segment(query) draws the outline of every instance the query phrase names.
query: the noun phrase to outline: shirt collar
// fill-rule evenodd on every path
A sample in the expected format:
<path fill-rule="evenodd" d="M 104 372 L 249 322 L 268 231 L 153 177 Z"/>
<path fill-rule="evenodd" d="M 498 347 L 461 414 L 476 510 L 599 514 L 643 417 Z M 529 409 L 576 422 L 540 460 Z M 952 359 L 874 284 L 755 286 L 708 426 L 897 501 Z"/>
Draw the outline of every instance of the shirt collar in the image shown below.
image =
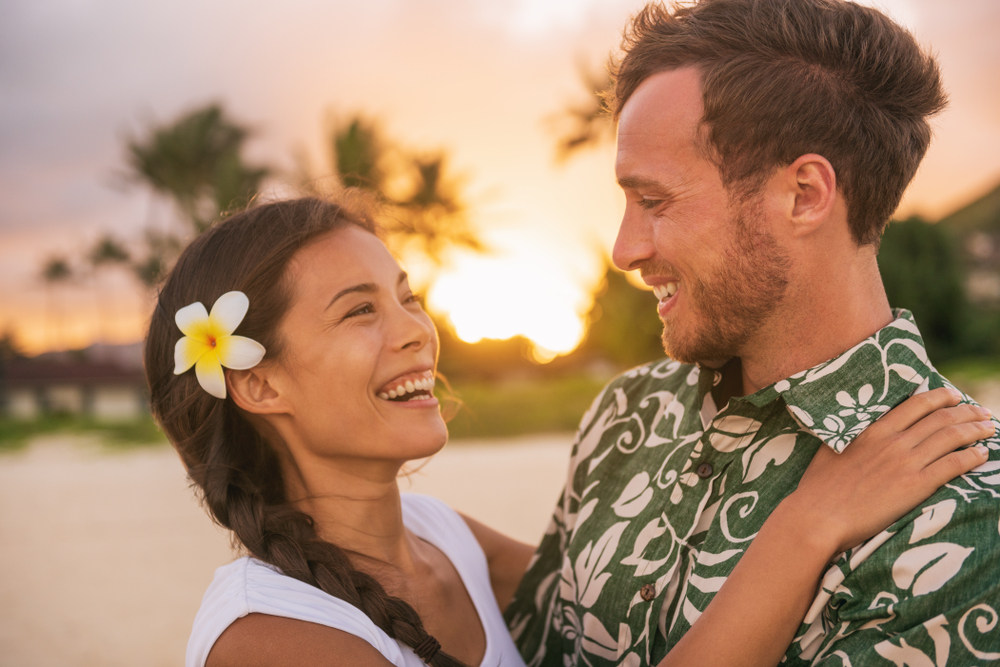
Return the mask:
<path fill-rule="evenodd" d="M 791 376 L 742 399 L 760 407 L 782 397 L 790 414 L 801 426 L 839 453 L 880 416 L 906 399 L 935 372 L 928 359 L 922 338 L 910 311 L 898 309 L 893 312 L 894 320 L 885 327 L 840 355 L 816 366 Z"/>

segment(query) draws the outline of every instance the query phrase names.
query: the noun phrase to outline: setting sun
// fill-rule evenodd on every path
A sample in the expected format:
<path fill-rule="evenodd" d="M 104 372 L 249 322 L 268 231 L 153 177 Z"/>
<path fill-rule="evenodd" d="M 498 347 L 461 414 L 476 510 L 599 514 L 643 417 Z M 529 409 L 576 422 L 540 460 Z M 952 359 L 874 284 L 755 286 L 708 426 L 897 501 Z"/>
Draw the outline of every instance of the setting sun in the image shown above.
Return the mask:
<path fill-rule="evenodd" d="M 485 338 L 504 339 L 520 335 L 533 341 L 535 361 L 544 363 L 573 350 L 581 341 L 585 332 L 583 317 L 592 305 L 590 286 L 583 285 L 579 279 L 565 274 L 556 263 L 536 249 L 524 248 L 513 253 L 481 256 L 464 255 L 456 259 L 453 266 L 439 277 L 429 291 L 427 299 L 429 308 L 448 317 L 462 341 L 473 343 Z"/>

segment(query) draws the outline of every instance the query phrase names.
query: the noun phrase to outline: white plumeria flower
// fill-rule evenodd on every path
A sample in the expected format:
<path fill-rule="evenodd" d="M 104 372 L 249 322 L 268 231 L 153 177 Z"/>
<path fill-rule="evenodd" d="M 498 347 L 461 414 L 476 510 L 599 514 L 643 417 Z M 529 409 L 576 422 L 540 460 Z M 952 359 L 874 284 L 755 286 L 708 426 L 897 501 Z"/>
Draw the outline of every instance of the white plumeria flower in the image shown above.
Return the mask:
<path fill-rule="evenodd" d="M 244 318 L 249 306 L 249 299 L 240 291 L 231 291 L 219 297 L 209 314 L 202 302 L 196 302 L 178 310 L 175 316 L 175 322 L 184 335 L 175 345 L 175 374 L 182 374 L 194 366 L 198 383 L 211 395 L 223 399 L 227 396 L 223 367 L 239 370 L 249 369 L 257 365 L 266 353 L 264 347 L 254 340 L 245 337 L 232 335 Z"/>

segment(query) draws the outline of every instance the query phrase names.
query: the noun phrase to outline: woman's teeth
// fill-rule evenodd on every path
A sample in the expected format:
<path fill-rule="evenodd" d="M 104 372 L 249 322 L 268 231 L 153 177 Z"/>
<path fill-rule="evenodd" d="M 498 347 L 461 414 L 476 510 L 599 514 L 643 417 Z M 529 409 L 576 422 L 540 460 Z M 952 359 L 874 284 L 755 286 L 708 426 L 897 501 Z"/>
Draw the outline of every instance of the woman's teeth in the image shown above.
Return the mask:
<path fill-rule="evenodd" d="M 425 397 L 427 393 L 432 392 L 435 385 L 435 380 L 431 377 L 422 379 L 408 380 L 400 383 L 393 389 L 379 393 L 378 397 L 384 400 L 389 400 L 401 398 L 409 394 L 420 393 L 411 397 L 407 400 L 412 400 Z"/>
<path fill-rule="evenodd" d="M 658 300 L 663 300 L 672 297 L 678 290 L 678 282 L 670 282 L 663 285 L 657 285 L 653 287 L 654 294 Z"/>

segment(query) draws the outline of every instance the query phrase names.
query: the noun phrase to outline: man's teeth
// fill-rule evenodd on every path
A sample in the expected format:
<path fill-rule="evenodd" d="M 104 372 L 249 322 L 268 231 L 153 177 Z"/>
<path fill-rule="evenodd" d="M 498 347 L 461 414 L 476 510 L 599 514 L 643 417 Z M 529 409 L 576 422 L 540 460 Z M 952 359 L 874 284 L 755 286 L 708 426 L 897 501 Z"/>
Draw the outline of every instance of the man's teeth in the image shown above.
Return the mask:
<path fill-rule="evenodd" d="M 658 300 L 663 300 L 672 297 L 678 290 L 678 282 L 670 282 L 663 285 L 658 285 L 654 286 L 653 291 Z"/>
<path fill-rule="evenodd" d="M 393 389 L 386 392 L 379 392 L 378 397 L 384 400 L 395 399 L 418 391 L 425 392 L 432 392 L 435 385 L 434 378 L 423 378 L 425 379 L 408 380 L 399 384 Z M 409 400 L 412 400 L 419 397 L 413 397 Z"/>

